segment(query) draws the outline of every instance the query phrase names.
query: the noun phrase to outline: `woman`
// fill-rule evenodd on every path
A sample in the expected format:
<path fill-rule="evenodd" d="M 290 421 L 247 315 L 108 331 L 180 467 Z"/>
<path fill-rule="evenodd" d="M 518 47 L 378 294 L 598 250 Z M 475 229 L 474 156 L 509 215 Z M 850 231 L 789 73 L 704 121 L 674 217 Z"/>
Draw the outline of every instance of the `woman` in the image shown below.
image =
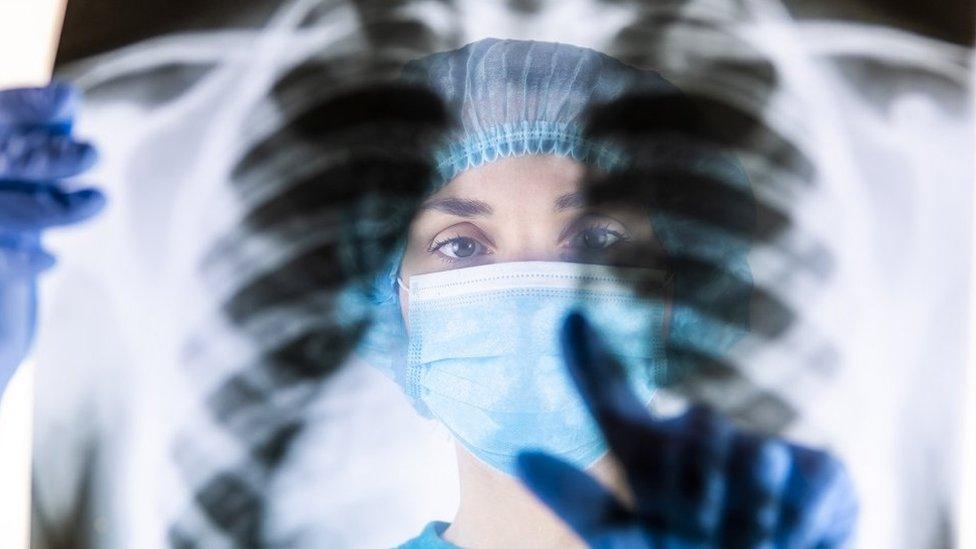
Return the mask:
<path fill-rule="evenodd" d="M 634 93 L 678 95 L 674 87 L 652 72 L 635 69 L 594 51 L 562 44 L 486 39 L 450 52 L 436 54 L 408 64 L 403 78 L 434 90 L 457 117 L 459 126 L 434 154 L 435 174 L 432 190 L 412 222 L 401 253 L 375 287 L 376 318 L 360 352 L 399 382 L 420 412 L 443 423 L 456 438 L 461 502 L 451 524 L 435 522 L 402 547 L 566 547 L 585 542 L 520 482 L 519 454 L 528 450 L 542 451 L 587 472 L 622 502 L 635 501 L 624 475 L 568 373 L 559 339 L 560 324 L 570 311 L 580 309 L 596 325 L 607 348 L 623 368 L 630 390 L 645 409 L 652 400 L 654 384 L 666 373 L 665 341 L 717 355 L 740 336 L 741 326 L 733 322 L 709 322 L 684 302 L 668 298 L 683 282 L 661 266 L 662 251 L 674 251 L 691 224 L 651 212 L 650 206 L 631 199 L 590 201 L 583 181 L 601 181 L 635 163 L 621 143 L 589 136 L 583 130 L 590 110 Z M 724 268 L 705 281 L 694 281 L 705 294 L 718 292 L 732 280 L 749 282 L 742 241 L 701 232 L 686 240 L 692 252 L 719 259 Z M 733 164 L 714 155 L 696 160 L 740 188 L 748 187 L 743 174 Z"/>

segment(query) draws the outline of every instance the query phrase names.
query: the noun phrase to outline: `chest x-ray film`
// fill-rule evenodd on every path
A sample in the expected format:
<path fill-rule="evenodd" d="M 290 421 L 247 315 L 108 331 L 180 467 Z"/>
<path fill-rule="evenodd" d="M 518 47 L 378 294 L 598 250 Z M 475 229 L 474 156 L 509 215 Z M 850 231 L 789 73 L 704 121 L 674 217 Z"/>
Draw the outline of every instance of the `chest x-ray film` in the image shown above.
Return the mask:
<path fill-rule="evenodd" d="M 31 545 L 38 547 L 146 548 L 514 546 L 555 546 L 596 544 L 574 521 L 551 513 L 521 485 L 520 450 L 542 448 L 615 488 L 631 532 L 603 531 L 623 547 L 811 546 L 788 537 L 800 531 L 843 531 L 817 547 L 960 548 L 964 528 L 966 391 L 972 364 L 973 148 L 973 6 L 964 2 L 928 3 L 747 0 L 332 0 L 156 2 L 72 1 L 68 7 L 55 76 L 83 92 L 74 133 L 98 146 L 101 161 L 82 179 L 105 190 L 109 205 L 91 222 L 44 235 L 59 264 L 41 278 L 36 340 Z M 590 318 L 631 396 L 652 417 L 684 434 L 683 414 L 707 408 L 738 441 L 773 441 L 795 461 L 796 486 L 818 482 L 796 456 L 827 455 L 846 472 L 851 508 L 817 499 L 830 521 L 788 524 L 771 493 L 720 504 L 722 518 L 767 497 L 781 538 L 738 538 L 734 521 L 700 538 L 671 519 L 693 499 L 679 489 L 689 475 L 656 473 L 674 483 L 653 520 L 638 475 L 607 433 L 600 406 L 581 400 L 567 366 L 566 315 L 572 310 Z M 738 477 L 729 456 L 715 473 L 730 494 Z M 652 441 L 635 445 L 653 461 L 667 451 Z M 587 509 L 590 501 L 576 493 L 573 508 Z"/>

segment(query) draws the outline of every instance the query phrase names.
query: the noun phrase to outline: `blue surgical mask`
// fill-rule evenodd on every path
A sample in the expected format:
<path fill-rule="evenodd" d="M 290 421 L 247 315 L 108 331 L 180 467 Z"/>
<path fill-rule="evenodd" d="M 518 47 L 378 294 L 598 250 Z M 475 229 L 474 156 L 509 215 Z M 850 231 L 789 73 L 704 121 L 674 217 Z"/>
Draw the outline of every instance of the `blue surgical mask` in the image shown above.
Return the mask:
<path fill-rule="evenodd" d="M 517 262 L 474 267 L 409 277 L 408 345 L 405 389 L 451 431 L 458 441 L 478 459 L 503 472 L 514 475 L 515 458 L 522 450 L 542 450 L 585 469 L 607 452 L 605 441 L 571 380 L 560 349 L 559 335 L 563 320 L 571 310 L 578 309 L 585 313 L 621 362 L 637 395 L 649 404 L 658 369 L 664 366 L 663 335 L 664 305 L 659 298 L 641 298 L 633 288 L 663 279 L 662 272 L 643 269 L 624 269 L 560 262 Z"/>

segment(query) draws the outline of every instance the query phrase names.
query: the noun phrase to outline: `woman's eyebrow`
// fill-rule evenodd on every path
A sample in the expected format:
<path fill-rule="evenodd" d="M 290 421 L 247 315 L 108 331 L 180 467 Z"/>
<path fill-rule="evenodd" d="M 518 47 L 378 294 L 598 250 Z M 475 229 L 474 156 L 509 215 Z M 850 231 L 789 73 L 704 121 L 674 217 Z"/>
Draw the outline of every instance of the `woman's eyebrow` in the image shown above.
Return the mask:
<path fill-rule="evenodd" d="M 484 201 L 449 197 L 437 198 L 428 200 L 421 205 L 420 210 L 434 209 L 452 215 L 459 217 L 468 218 L 482 216 L 487 216 L 493 214 L 493 210 L 491 206 Z"/>
<path fill-rule="evenodd" d="M 572 192 L 559 196 L 554 202 L 554 211 L 558 213 L 570 209 L 580 209 L 585 203 L 583 194 L 580 192 Z"/>

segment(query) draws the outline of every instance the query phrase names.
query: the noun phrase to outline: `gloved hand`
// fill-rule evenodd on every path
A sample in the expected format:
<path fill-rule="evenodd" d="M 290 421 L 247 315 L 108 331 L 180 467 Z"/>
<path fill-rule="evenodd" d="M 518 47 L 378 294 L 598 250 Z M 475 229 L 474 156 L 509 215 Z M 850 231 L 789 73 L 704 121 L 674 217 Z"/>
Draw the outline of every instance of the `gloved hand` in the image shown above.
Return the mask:
<path fill-rule="evenodd" d="M 528 452 L 519 456 L 519 475 L 523 482 L 592 547 L 641 548 L 739 547 L 816 548 L 844 547 L 850 544 L 857 513 L 857 503 L 852 484 L 842 464 L 827 453 L 745 433 L 720 416 L 704 408 L 696 406 L 676 419 L 655 420 L 630 390 L 620 366 L 609 355 L 583 317 L 575 313 L 566 320 L 561 340 L 572 376 L 625 472 L 635 499 L 633 509 L 628 508 L 586 473 L 547 454 Z"/>
<path fill-rule="evenodd" d="M 26 88 L 0 91 L 0 394 L 28 351 L 34 330 L 36 310 L 36 280 L 38 273 L 52 266 L 55 259 L 41 248 L 41 233 L 46 228 L 76 223 L 95 215 L 104 205 L 104 195 L 96 189 L 69 190 L 62 182 L 87 170 L 96 162 L 97 154 L 92 145 L 74 140 L 71 135 L 73 112 L 78 99 L 76 91 L 68 85 L 55 83 L 42 88 Z"/>

